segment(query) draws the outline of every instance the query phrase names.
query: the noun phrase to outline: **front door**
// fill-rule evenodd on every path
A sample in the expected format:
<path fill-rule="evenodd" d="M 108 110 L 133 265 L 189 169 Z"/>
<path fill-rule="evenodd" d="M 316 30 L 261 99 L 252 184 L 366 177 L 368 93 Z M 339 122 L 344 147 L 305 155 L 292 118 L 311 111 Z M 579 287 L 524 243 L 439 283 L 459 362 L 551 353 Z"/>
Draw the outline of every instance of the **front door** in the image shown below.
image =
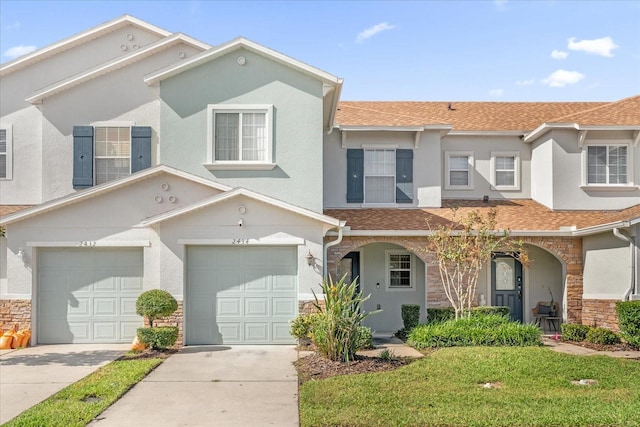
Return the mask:
<path fill-rule="evenodd" d="M 336 280 L 340 280 L 346 273 L 345 282 L 350 284 L 354 279 L 358 279 L 357 287 L 357 291 L 360 291 L 360 270 L 359 266 L 360 252 L 350 252 L 341 259 L 338 266 L 337 272 L 337 276 Z"/>
<path fill-rule="evenodd" d="M 492 275 L 491 281 L 492 289 L 492 296 L 491 301 L 493 306 L 508 306 L 510 309 L 511 320 L 523 322 L 523 293 L 522 264 L 512 256 L 502 253 L 493 253 L 491 265 Z"/>

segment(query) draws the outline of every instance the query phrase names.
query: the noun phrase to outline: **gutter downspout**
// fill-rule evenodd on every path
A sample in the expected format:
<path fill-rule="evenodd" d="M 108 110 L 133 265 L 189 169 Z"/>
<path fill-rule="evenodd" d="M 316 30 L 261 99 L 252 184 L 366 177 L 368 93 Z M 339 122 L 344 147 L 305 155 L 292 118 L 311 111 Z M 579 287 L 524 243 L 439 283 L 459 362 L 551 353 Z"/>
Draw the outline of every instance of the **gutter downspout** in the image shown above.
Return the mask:
<path fill-rule="evenodd" d="M 630 262 L 631 268 L 630 283 L 629 287 L 625 293 L 623 297 L 623 301 L 629 300 L 630 296 L 635 290 L 635 271 L 636 267 L 635 262 L 635 244 L 633 237 L 623 234 L 617 227 L 612 230 L 615 237 L 620 239 L 629 243 L 630 253 Z"/>
<path fill-rule="evenodd" d="M 336 228 L 338 228 L 338 236 L 336 240 L 326 243 L 323 247 L 323 280 L 326 281 L 328 277 L 326 276 L 328 275 L 327 270 L 328 270 L 327 263 L 327 259 L 328 249 L 333 246 L 340 244 L 343 238 L 343 228 L 347 222 L 340 222 L 340 225 Z"/>

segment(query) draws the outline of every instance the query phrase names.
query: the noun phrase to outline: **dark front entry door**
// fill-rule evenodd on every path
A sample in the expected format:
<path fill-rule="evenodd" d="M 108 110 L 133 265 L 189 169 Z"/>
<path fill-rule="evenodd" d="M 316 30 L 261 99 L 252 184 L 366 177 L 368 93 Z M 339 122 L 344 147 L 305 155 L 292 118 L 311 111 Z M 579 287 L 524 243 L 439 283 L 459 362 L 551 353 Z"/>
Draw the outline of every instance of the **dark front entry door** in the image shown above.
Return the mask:
<path fill-rule="evenodd" d="M 360 252 L 350 252 L 341 259 L 338 266 L 337 273 L 338 278 L 335 278 L 336 281 L 342 278 L 346 273 L 345 282 L 350 283 L 356 278 L 358 278 L 357 290 L 360 291 L 360 273 L 359 264 Z"/>
<path fill-rule="evenodd" d="M 492 290 L 492 305 L 497 306 L 509 306 L 512 320 L 523 322 L 523 293 L 522 264 L 512 256 L 500 253 L 496 253 L 492 255 L 491 271 L 492 270 L 491 282 Z"/>

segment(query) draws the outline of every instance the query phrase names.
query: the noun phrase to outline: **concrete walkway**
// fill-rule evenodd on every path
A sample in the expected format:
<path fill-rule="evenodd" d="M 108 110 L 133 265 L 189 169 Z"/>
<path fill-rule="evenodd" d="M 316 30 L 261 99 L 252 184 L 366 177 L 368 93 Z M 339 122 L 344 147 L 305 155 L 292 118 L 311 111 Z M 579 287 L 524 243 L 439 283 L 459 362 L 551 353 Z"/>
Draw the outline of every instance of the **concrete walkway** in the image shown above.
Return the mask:
<path fill-rule="evenodd" d="M 392 356 L 399 357 L 421 358 L 425 356 L 414 348 L 407 345 L 401 340 L 393 335 L 395 333 L 390 332 L 388 333 L 376 333 L 373 340 L 374 349 L 362 350 L 357 353 L 357 354 L 370 357 L 378 357 L 383 351 L 388 350 L 394 355 Z"/>
<path fill-rule="evenodd" d="M 543 343 L 555 351 L 575 355 L 589 356 L 590 355 L 604 355 L 612 357 L 635 359 L 640 360 L 640 351 L 600 351 L 591 349 L 576 345 L 571 344 L 548 337 L 543 337 Z"/>
<path fill-rule="evenodd" d="M 298 415 L 297 376 L 293 363 L 297 358 L 298 354 L 294 346 L 193 346 L 185 347 L 162 363 L 159 367 L 88 425 L 94 427 L 119 427 L 128 425 L 161 427 L 192 426 L 298 426 L 299 419 Z"/>
<path fill-rule="evenodd" d="M 131 344 L 70 344 L 68 345 L 44 345 L 15 350 L 3 350 L 0 356 L 0 424 L 7 422 L 25 410 L 38 403 L 67 386 L 79 380 L 102 366 L 119 357 L 129 348 Z"/>

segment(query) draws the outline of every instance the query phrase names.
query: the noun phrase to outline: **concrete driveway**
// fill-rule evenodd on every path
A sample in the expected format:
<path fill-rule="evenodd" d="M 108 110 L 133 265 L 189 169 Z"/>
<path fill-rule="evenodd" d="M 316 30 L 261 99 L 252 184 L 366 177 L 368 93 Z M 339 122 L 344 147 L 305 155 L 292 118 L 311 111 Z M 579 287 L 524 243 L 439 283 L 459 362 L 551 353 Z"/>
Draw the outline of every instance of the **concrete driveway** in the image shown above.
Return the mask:
<path fill-rule="evenodd" d="M 130 344 L 72 344 L 67 345 L 44 345 L 16 350 L 3 350 L 0 356 L 0 424 L 10 420 L 25 410 L 45 399 L 68 385 L 77 381 L 94 371 L 98 368 L 119 357 L 130 348 Z"/>
<path fill-rule="evenodd" d="M 185 347 L 167 360 L 89 425 L 93 427 L 123 426 L 127 425 L 163 427 L 188 426 L 298 426 L 299 420 L 298 413 L 297 376 L 293 363 L 297 358 L 297 352 L 294 346 L 246 346 L 195 346 Z"/>

